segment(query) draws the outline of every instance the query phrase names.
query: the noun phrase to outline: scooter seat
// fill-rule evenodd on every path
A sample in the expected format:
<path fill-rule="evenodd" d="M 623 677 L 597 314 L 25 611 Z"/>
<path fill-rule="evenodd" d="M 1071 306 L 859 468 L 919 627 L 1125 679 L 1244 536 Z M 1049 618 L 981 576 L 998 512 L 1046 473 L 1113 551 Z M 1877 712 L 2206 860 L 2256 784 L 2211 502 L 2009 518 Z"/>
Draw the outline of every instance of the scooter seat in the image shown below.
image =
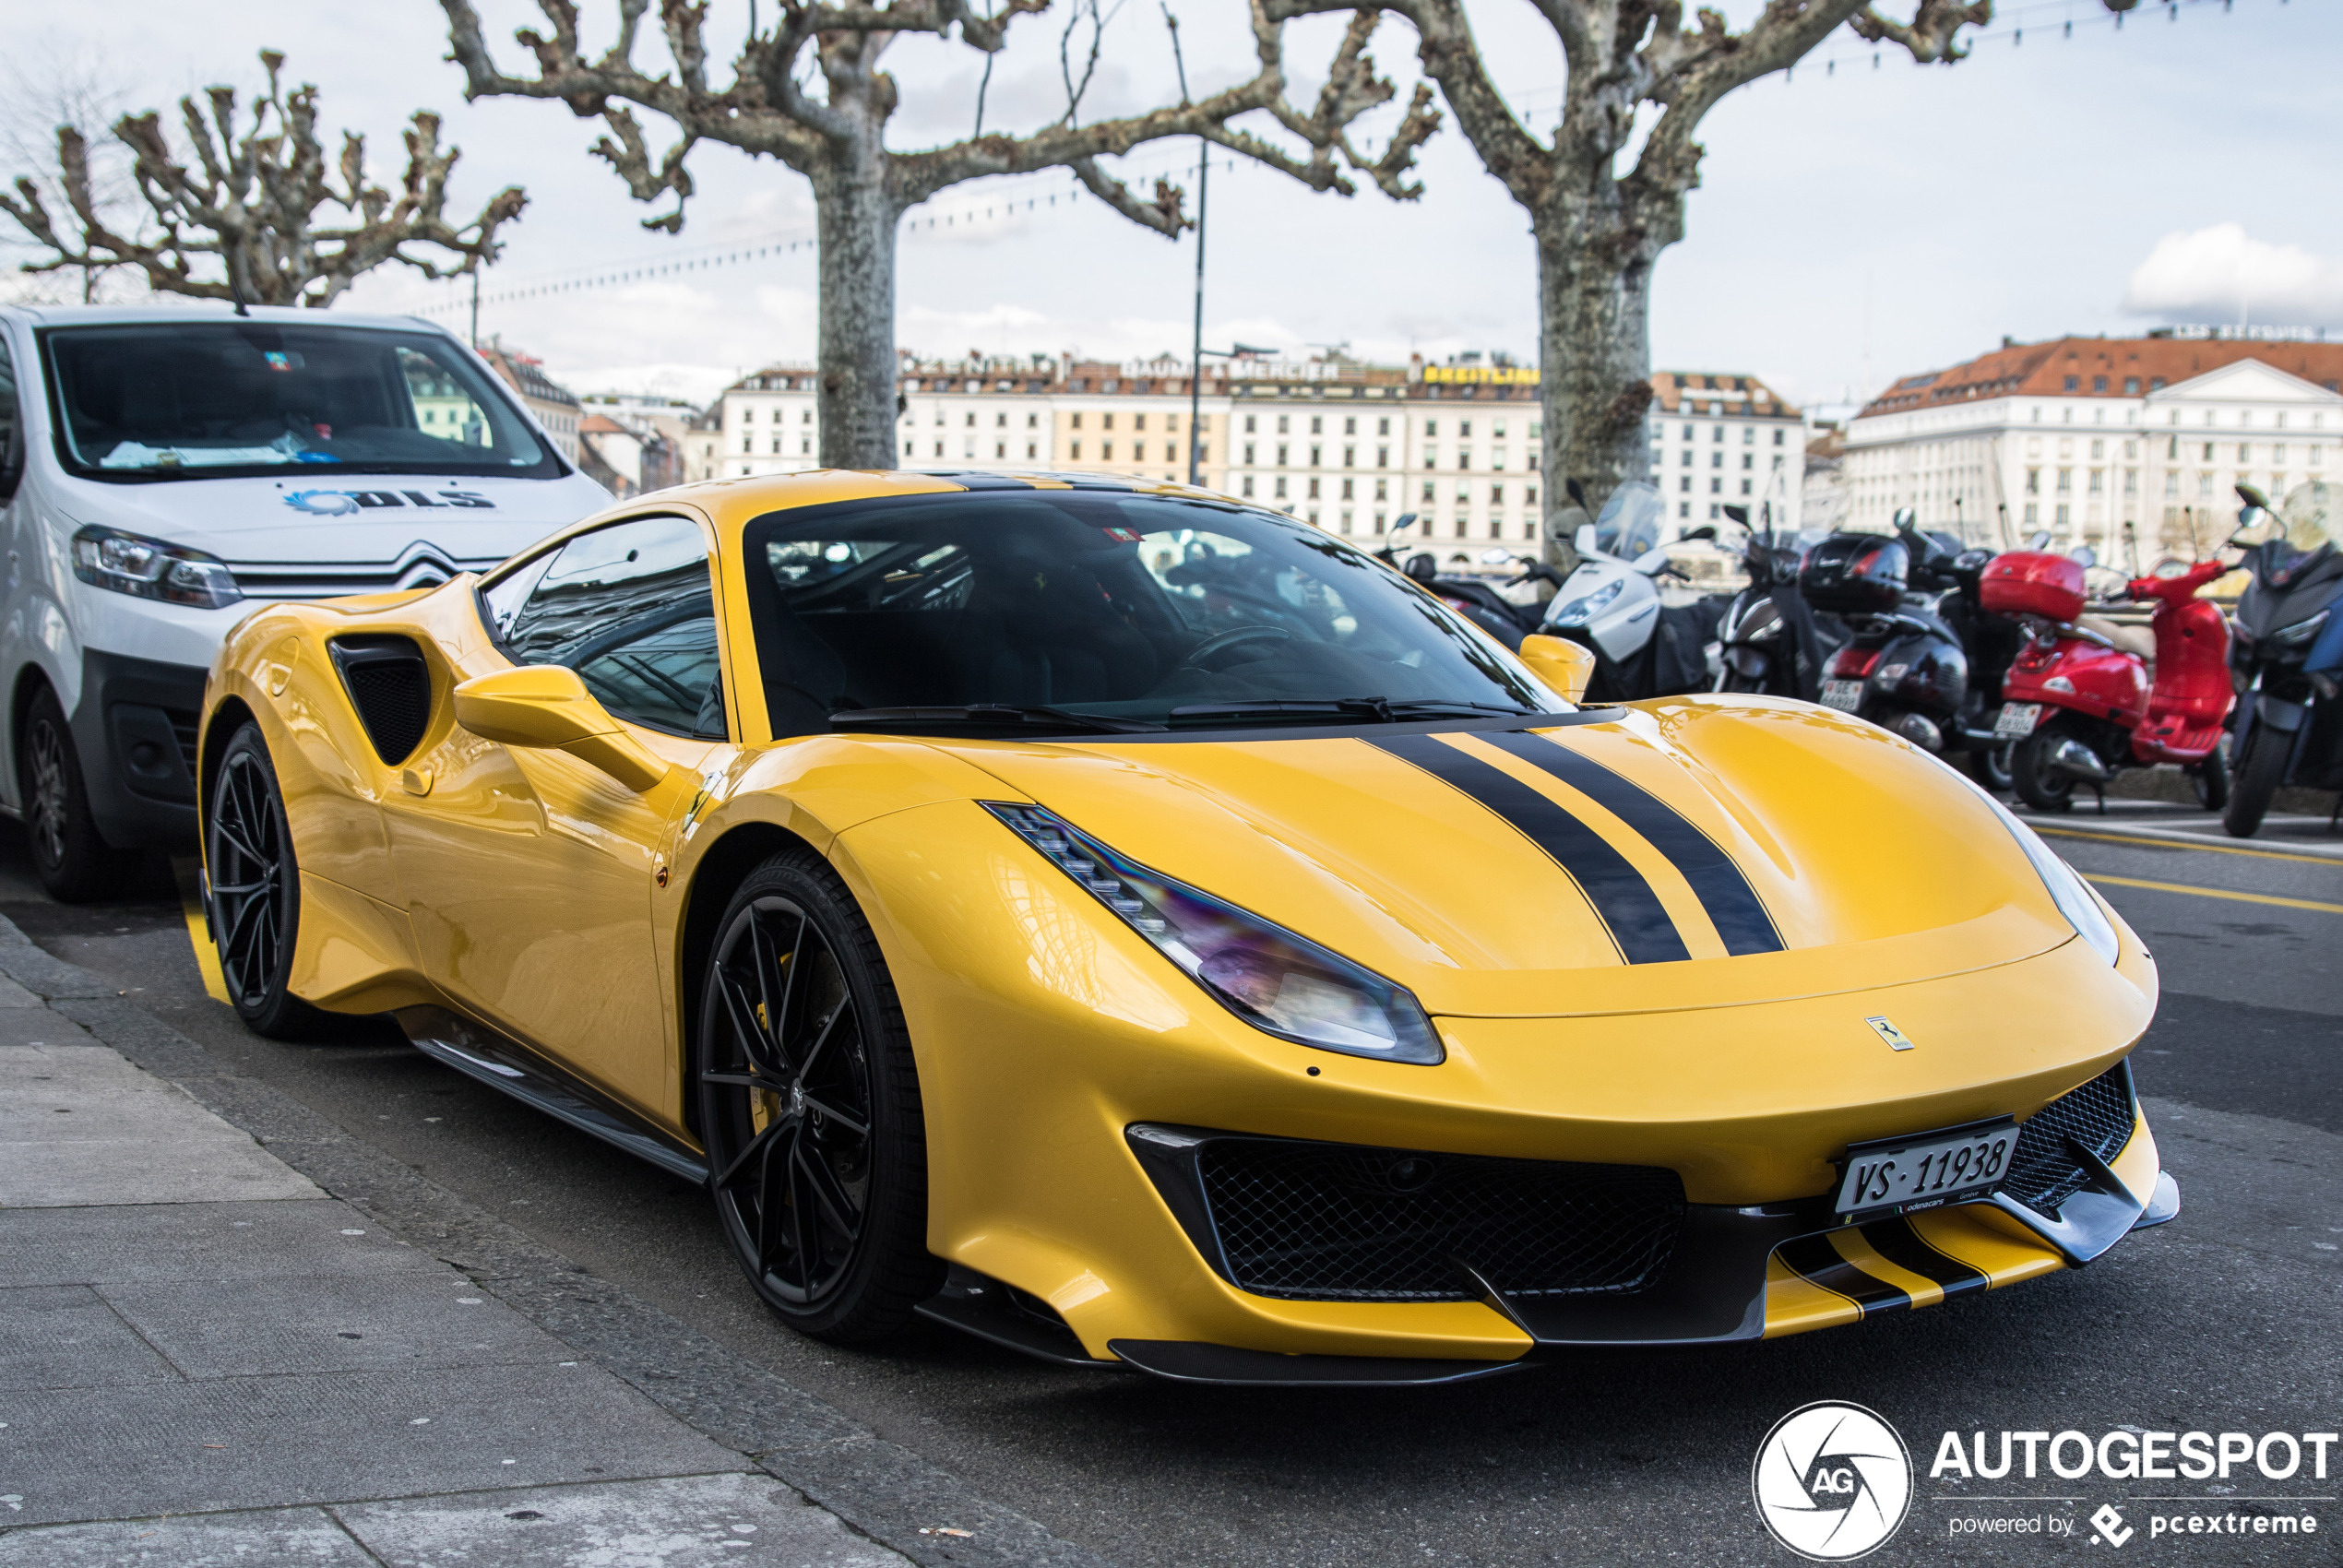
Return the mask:
<path fill-rule="evenodd" d="M 2119 624 L 2098 617 L 2084 616 L 2075 623 L 2078 628 L 2103 638 L 2118 650 L 2152 661 L 2156 651 L 2153 635 L 2147 628 Z"/>

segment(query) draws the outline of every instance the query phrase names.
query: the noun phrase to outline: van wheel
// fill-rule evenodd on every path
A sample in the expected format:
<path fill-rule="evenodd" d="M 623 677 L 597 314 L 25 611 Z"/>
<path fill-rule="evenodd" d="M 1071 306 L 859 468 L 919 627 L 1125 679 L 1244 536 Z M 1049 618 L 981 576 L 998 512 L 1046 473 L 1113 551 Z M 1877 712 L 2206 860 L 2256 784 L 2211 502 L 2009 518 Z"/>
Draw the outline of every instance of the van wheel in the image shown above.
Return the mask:
<path fill-rule="evenodd" d="M 34 871 L 47 891 L 62 903 L 76 904 L 101 900 L 119 892 L 137 868 L 140 856 L 108 845 L 97 827 L 69 725 L 54 692 L 44 687 L 34 697 L 18 745 L 18 782 L 28 844 Z"/>
<path fill-rule="evenodd" d="M 279 783 L 259 728 L 246 721 L 229 740 L 209 789 L 204 825 L 208 921 L 231 1003 L 246 1026 L 268 1039 L 289 1039 L 313 1033 L 323 1020 L 317 1011 L 290 992 L 289 982 L 300 917 L 299 873 Z"/>

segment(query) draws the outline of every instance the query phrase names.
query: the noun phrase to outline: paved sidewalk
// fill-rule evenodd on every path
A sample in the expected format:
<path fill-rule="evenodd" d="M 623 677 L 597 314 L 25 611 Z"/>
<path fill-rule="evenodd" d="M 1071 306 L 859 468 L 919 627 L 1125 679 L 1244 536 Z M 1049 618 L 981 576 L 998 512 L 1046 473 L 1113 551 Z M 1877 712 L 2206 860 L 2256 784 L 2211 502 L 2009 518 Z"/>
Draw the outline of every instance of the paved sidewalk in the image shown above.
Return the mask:
<path fill-rule="evenodd" d="M 1096 1562 L 1019 1516 L 970 1497 L 957 1482 L 425 1182 L 412 1171 L 357 1154 L 347 1136 L 263 1087 L 224 1073 L 197 1047 L 1 922 L 0 999 L 0 1568 L 235 1564 L 683 1568 L 715 1562 L 847 1568 L 926 1563 Z"/>

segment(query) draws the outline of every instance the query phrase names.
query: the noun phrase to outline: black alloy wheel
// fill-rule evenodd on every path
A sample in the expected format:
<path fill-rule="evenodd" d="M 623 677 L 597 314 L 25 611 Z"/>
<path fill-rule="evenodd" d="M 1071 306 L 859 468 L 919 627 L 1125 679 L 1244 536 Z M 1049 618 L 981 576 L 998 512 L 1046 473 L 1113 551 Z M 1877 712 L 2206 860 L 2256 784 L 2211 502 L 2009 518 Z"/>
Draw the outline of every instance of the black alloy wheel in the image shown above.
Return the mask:
<path fill-rule="evenodd" d="M 759 1294 L 791 1326 L 814 1336 L 847 1343 L 877 1340 L 905 1326 L 918 1303 L 942 1287 L 943 1265 L 925 1250 L 925 1147 L 917 1075 L 899 1008 L 874 937 L 843 885 L 810 850 L 778 855 L 753 873 L 728 909 L 708 968 L 699 1016 L 698 1094 L 711 1193 L 731 1247 Z"/>
<path fill-rule="evenodd" d="M 2045 813 L 2063 813 L 2071 810 L 2076 781 L 2073 776 L 2052 766 L 2052 759 L 2062 742 L 2074 737 L 2064 725 L 2054 719 L 2040 723 L 2028 736 L 2016 744 L 2011 760 L 2012 783 L 2016 793 L 2029 808 Z"/>
<path fill-rule="evenodd" d="M 265 1037 L 283 1039 L 310 1032 L 321 1022 L 315 1010 L 290 992 L 289 982 L 300 916 L 299 875 L 279 781 L 258 726 L 247 721 L 229 739 L 208 792 L 205 830 L 207 906 L 210 932 L 232 1006 L 247 1026 Z"/>
<path fill-rule="evenodd" d="M 2238 756 L 2224 814 L 2224 829 L 2231 837 L 2251 837 L 2256 833 L 2285 778 L 2296 742 L 2296 735 L 2254 722 Z"/>
<path fill-rule="evenodd" d="M 96 825 L 70 726 L 54 692 L 43 685 L 30 704 L 17 747 L 19 793 L 29 850 L 35 873 L 48 892 L 62 903 L 76 904 L 101 900 L 119 893 L 137 869 L 140 856 L 108 845 Z"/>

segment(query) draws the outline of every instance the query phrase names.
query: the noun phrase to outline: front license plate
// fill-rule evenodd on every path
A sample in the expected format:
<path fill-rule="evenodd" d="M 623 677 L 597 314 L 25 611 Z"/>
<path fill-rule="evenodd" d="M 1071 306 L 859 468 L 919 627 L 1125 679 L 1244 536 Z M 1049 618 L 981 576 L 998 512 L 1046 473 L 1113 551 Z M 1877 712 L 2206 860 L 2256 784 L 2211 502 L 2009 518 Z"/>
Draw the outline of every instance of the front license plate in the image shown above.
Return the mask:
<path fill-rule="evenodd" d="M 2018 1135 L 2015 1122 L 2000 1120 L 1906 1138 L 1850 1146 L 1834 1208 L 1841 1215 L 1858 1218 L 1913 1212 L 1977 1196 L 1990 1190 L 2004 1175 Z"/>
<path fill-rule="evenodd" d="M 1832 679 L 1824 682 L 1820 698 L 1824 705 L 1844 712 L 1854 713 L 1859 709 L 1864 684 L 1862 681 Z"/>
<path fill-rule="evenodd" d="M 1992 733 L 1997 740 L 2022 740 L 2030 734 L 2040 718 L 2043 705 L 2010 703 L 2000 707 Z"/>

